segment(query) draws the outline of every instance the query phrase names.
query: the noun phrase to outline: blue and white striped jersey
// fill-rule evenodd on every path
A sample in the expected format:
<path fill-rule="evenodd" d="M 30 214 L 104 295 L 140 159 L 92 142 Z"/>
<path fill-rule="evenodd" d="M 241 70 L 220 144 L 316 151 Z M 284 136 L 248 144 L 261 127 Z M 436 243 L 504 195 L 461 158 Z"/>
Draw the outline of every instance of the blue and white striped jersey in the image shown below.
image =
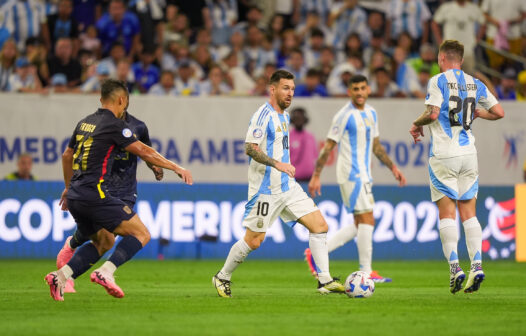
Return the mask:
<path fill-rule="evenodd" d="M 17 48 L 24 51 L 26 40 L 30 37 L 38 36 L 40 34 L 41 24 L 46 23 L 46 9 L 44 3 L 37 0 L 27 0 L 23 1 L 15 0 L 9 0 L 2 5 L 0 9 L 0 27 L 7 29 L 17 43 Z"/>
<path fill-rule="evenodd" d="M 431 14 L 428 7 L 423 0 L 411 0 L 407 1 L 401 0 L 391 0 L 387 13 L 387 18 L 391 20 L 391 37 L 396 40 L 400 34 L 407 31 L 413 39 L 421 38 L 423 32 L 422 21 L 427 21 L 431 19 Z"/>
<path fill-rule="evenodd" d="M 363 182 L 372 182 L 371 169 L 371 158 L 373 142 L 374 138 L 379 136 L 377 113 L 370 105 L 366 104 L 363 110 L 357 109 L 350 101 L 334 116 L 327 138 L 335 141 L 338 145 L 339 150 L 337 164 L 337 183 L 342 184 L 348 181 L 353 181 L 360 180 Z"/>
<path fill-rule="evenodd" d="M 481 81 L 457 69 L 451 69 L 432 77 L 428 84 L 428 92 L 426 97 L 425 104 L 440 107 L 440 113 L 438 119 L 428 125 L 431 135 L 431 146 L 430 155 L 439 158 L 447 158 L 476 153 L 475 140 L 472 134 L 471 126 L 476 105 L 480 104 L 486 110 L 499 103 L 496 99 Z"/>
<path fill-rule="evenodd" d="M 289 115 L 286 111 L 282 114 L 279 113 L 267 102 L 259 108 L 250 121 L 245 142 L 258 144 L 261 151 L 271 158 L 284 163 L 290 163 L 289 138 L 289 127 L 290 119 Z M 259 163 L 250 158 L 249 163 L 248 179 L 249 183 L 249 199 L 258 194 L 278 194 L 289 190 L 293 185 L 294 179 L 272 167 Z"/>

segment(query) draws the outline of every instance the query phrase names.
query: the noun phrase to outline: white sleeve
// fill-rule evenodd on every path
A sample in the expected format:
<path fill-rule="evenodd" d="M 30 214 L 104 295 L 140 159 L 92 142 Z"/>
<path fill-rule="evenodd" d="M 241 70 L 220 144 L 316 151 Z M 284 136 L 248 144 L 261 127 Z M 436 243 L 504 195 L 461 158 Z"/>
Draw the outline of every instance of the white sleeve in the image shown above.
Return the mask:
<path fill-rule="evenodd" d="M 447 15 L 446 11 L 445 4 L 442 4 L 437 10 L 434 15 L 433 19 L 436 23 L 441 24 L 442 24 L 446 21 Z"/>
<path fill-rule="evenodd" d="M 430 105 L 440 107 L 442 104 L 444 98 L 440 89 L 438 86 L 438 76 L 433 76 L 430 80 L 428 84 L 427 93 L 425 101 L 425 105 Z"/>
<path fill-rule="evenodd" d="M 477 85 L 482 85 L 482 91 L 485 91 L 485 93 L 481 93 L 478 103 L 481 106 L 485 109 L 488 110 L 499 103 L 497 99 L 495 97 L 487 88 L 482 82 L 478 82 Z"/>
<path fill-rule="evenodd" d="M 374 115 L 376 119 L 374 127 L 373 138 L 378 137 L 379 137 L 379 129 L 378 114 L 377 112 L 373 110 Z"/>
<path fill-rule="evenodd" d="M 345 118 L 345 114 L 342 110 L 342 112 L 337 113 L 334 117 L 330 128 L 328 133 L 327 138 L 339 143 L 341 139 L 345 129 L 345 124 L 348 118 Z"/>
<path fill-rule="evenodd" d="M 260 113 L 255 113 L 250 122 L 246 136 L 245 143 L 254 143 L 260 145 L 264 138 L 268 124 L 269 116 L 261 116 L 265 112 L 261 111 Z"/>

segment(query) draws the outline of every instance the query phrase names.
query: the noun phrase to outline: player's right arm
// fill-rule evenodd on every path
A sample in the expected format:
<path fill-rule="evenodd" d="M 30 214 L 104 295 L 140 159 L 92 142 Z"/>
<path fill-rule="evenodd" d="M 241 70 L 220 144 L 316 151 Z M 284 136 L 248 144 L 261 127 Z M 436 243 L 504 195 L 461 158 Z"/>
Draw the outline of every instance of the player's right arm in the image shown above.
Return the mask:
<path fill-rule="evenodd" d="M 433 76 L 430 80 L 428 84 L 427 96 L 425 102 L 426 106 L 426 110 L 414 121 L 410 128 L 409 132 L 413 138 L 415 143 L 421 141 L 420 136 L 424 136 L 423 130 L 423 126 L 427 125 L 433 122 L 438 119 L 440 112 L 440 107 L 444 99 L 442 92 L 438 85 L 438 76 Z"/>
<path fill-rule="evenodd" d="M 190 171 L 165 158 L 153 148 L 146 145 L 140 141 L 136 141 L 123 148 L 127 151 L 139 157 L 146 162 L 156 166 L 172 170 L 187 184 L 192 185 L 193 183 L 193 179 Z"/>
<path fill-rule="evenodd" d="M 336 145 L 335 141 L 331 139 L 326 139 L 324 146 L 320 152 L 315 166 L 315 170 L 309 182 L 308 188 L 310 193 L 311 197 L 316 197 L 316 195 L 321 195 L 321 183 L 320 179 L 321 173 L 328 159 L 331 152 Z"/>

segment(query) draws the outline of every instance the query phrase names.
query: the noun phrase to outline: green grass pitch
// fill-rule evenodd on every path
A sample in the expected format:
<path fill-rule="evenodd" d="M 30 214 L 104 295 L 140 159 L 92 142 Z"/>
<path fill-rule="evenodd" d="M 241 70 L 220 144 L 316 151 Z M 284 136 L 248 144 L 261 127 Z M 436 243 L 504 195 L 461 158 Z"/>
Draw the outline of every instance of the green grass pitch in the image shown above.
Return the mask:
<path fill-rule="evenodd" d="M 435 261 L 405 262 L 375 262 L 374 266 L 385 275 L 393 277 L 394 282 L 389 284 L 377 284 L 375 294 L 369 299 L 350 299 L 343 295 L 320 296 L 316 291 L 316 282 L 308 273 L 303 261 L 262 261 L 249 259 L 237 269 L 233 282 L 233 299 L 218 298 L 210 279 L 222 264 L 222 260 L 202 261 L 132 261 L 120 268 L 116 280 L 126 293 L 124 299 L 115 299 L 106 294 L 103 288 L 90 282 L 88 273 L 76 280 L 77 294 L 66 294 L 64 302 L 54 302 L 43 279 L 45 274 L 54 268 L 54 260 L 0 260 L 0 335 L 244 335 L 520 335 L 526 335 L 526 265 L 513 262 L 485 262 L 484 267 L 487 277 L 478 293 L 451 295 L 448 290 L 447 263 Z M 355 261 L 332 261 L 330 273 L 344 277 L 357 268 Z"/>

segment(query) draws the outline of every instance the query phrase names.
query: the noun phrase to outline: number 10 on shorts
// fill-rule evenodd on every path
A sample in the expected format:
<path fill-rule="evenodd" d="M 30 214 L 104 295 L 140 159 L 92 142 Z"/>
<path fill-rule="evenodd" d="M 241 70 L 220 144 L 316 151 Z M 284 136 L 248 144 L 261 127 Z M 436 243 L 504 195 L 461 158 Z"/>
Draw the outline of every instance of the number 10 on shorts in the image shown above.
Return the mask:
<path fill-rule="evenodd" d="M 258 202 L 257 207 L 257 216 L 267 216 L 268 214 L 269 207 L 269 203 L 267 202 Z"/>

